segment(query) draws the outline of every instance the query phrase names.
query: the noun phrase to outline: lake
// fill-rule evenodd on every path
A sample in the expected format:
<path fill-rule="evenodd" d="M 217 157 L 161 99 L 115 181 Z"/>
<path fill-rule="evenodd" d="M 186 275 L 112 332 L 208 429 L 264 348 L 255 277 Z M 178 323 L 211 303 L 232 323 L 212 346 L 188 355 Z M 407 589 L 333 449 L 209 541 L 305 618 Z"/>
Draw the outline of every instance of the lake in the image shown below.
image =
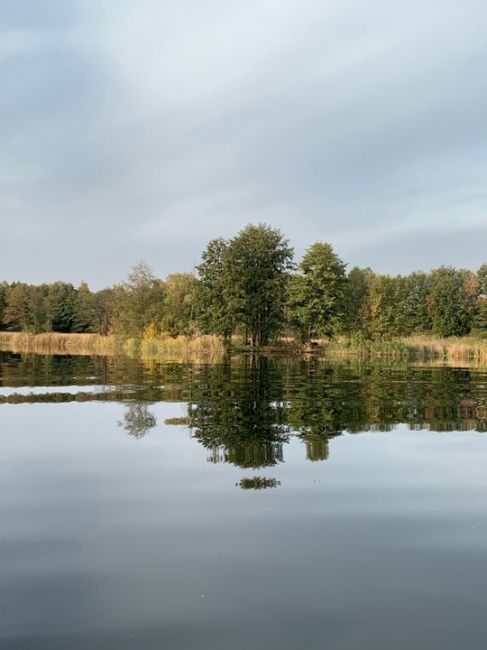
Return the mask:
<path fill-rule="evenodd" d="M 162 364 L 125 358 L 55 357 L 0 353 L 0 649 L 4 650 L 153 650 L 157 649 L 240 650 L 484 650 L 487 646 L 487 623 L 484 611 L 487 588 L 487 370 L 401 364 L 239 358 L 217 365 Z"/>

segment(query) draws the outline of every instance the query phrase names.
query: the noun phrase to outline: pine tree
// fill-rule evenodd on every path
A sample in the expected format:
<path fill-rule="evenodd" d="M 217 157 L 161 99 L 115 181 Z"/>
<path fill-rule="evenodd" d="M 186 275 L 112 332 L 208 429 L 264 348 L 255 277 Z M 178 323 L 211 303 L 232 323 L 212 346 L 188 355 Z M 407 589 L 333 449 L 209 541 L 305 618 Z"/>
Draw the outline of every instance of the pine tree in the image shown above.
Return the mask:
<path fill-rule="evenodd" d="M 221 237 L 210 241 L 202 255 L 202 262 L 196 268 L 199 280 L 196 296 L 196 316 L 199 327 L 205 333 L 222 335 L 227 341 L 231 336 L 234 326 L 233 319 L 225 295 L 225 256 L 229 243 Z"/>

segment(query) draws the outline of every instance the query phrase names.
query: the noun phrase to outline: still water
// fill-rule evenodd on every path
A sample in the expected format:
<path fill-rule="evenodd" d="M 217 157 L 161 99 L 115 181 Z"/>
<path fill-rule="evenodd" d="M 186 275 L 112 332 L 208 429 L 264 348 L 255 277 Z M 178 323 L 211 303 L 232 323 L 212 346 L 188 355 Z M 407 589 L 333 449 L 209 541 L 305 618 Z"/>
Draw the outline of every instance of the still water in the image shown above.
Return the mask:
<path fill-rule="evenodd" d="M 3 353 L 0 357 L 0 642 L 1 650 L 153 650 L 158 649 L 241 650 L 486 650 L 487 638 L 487 371 L 451 368 L 243 359 L 220 365 L 168 365 L 107 358 L 26 356 Z"/>

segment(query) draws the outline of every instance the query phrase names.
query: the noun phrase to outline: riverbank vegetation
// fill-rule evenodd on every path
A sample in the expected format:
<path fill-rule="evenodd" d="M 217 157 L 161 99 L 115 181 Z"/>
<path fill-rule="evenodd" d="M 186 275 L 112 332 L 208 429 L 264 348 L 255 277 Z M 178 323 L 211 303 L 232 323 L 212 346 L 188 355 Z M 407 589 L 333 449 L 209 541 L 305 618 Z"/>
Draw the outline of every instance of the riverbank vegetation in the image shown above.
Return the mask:
<path fill-rule="evenodd" d="M 106 353 L 110 354 L 135 348 L 141 353 L 179 357 L 196 354 L 218 357 L 237 342 L 239 348 L 311 350 L 321 347 L 333 354 L 426 354 L 439 357 L 473 357 L 486 360 L 487 322 L 487 263 L 475 271 L 444 266 L 431 271 L 392 276 L 374 273 L 370 268 L 347 268 L 328 242 L 314 242 L 296 264 L 293 250 L 279 230 L 261 224 L 248 226 L 229 240 L 218 238 L 210 241 L 193 273 L 172 273 L 164 279 L 157 278 L 145 262 L 137 263 L 123 283 L 93 292 L 84 281 L 77 287 L 62 281 L 50 284 L 32 285 L 20 282 L 0 283 L 0 327 L 1 345 L 34 351 Z"/>
<path fill-rule="evenodd" d="M 209 335 L 203 335 L 191 338 L 183 336 L 159 336 L 155 338 L 142 338 L 111 335 L 106 336 L 92 333 L 46 333 L 34 334 L 18 332 L 0 332 L 0 351 L 56 355 L 62 354 L 77 355 L 91 355 L 110 356 L 122 354 L 129 356 L 140 356 L 147 359 L 163 358 L 167 360 L 184 361 L 190 360 L 213 361 L 219 361 L 225 356 L 226 350 L 220 337 Z"/>
<path fill-rule="evenodd" d="M 224 344 L 222 337 L 211 335 L 204 335 L 191 337 L 162 335 L 152 338 L 125 337 L 113 335 L 62 333 L 48 333 L 34 334 L 15 332 L 0 332 L 0 351 L 10 351 L 19 353 L 57 355 L 93 355 L 106 356 L 123 355 L 148 359 L 160 359 L 174 361 L 220 362 L 230 353 L 251 353 L 253 348 L 244 346 L 241 338 L 233 338 L 230 346 Z M 296 356 L 322 354 L 328 357 L 367 359 L 372 358 L 421 362 L 425 361 L 483 366 L 487 364 L 487 339 L 478 339 L 472 336 L 444 338 L 420 335 L 407 337 L 381 340 L 360 339 L 341 336 L 309 347 L 293 340 L 284 340 L 259 348 L 259 352 L 264 355 Z"/>

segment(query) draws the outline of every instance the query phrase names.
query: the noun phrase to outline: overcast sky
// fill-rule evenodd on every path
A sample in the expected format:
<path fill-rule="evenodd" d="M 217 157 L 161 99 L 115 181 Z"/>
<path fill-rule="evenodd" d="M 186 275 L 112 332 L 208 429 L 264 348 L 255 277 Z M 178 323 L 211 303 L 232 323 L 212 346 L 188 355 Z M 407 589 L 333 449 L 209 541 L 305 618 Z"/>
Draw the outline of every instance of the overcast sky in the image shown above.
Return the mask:
<path fill-rule="evenodd" d="M 391 273 L 433 268 L 443 263 L 475 269 L 487 259 L 487 7 L 485 0 L 176 0 L 2 0 L 0 6 L 0 213 L 1 234 L 0 279 L 38 282 L 62 279 L 76 283 L 84 279 L 97 288 L 123 279 L 136 261 L 143 257 L 159 276 L 192 269 L 209 238 L 232 235 L 250 222 L 266 222 L 281 229 L 295 247 L 297 259 L 313 240 L 329 241 L 345 262 Z"/>

